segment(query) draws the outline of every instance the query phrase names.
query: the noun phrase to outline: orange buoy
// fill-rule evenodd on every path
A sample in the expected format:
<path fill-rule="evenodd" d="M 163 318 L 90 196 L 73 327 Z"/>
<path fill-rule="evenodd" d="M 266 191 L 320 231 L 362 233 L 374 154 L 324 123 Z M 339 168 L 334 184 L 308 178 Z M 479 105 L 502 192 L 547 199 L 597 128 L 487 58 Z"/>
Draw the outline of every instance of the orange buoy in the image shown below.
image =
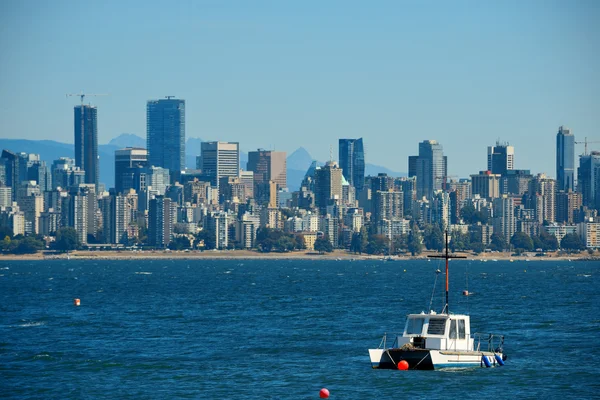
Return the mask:
<path fill-rule="evenodd" d="M 330 394 L 328 389 L 324 388 L 322 388 L 319 394 L 320 398 L 326 399 L 328 398 Z"/>
<path fill-rule="evenodd" d="M 409 368 L 409 363 L 405 360 L 401 360 L 398 364 L 397 368 L 400 370 L 408 370 Z"/>
<path fill-rule="evenodd" d="M 76 306 L 80 306 L 80 300 L 79 298 L 75 298 L 73 301 L 74 305 Z"/>

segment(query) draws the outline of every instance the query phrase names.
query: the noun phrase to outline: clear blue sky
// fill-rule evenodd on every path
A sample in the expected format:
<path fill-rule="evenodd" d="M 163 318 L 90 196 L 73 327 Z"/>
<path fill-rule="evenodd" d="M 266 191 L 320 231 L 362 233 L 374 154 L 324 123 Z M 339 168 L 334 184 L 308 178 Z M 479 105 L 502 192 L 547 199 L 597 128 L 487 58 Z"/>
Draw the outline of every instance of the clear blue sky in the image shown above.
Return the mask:
<path fill-rule="evenodd" d="M 316 159 L 328 160 L 330 144 L 336 157 L 338 137 L 364 137 L 368 161 L 399 171 L 407 171 L 407 156 L 416 154 L 419 140 L 434 139 L 442 143 L 449 160 L 449 175 L 466 176 L 486 167 L 486 147 L 501 139 L 515 146 L 515 167 L 555 175 L 555 134 L 561 123 L 572 128 L 578 140 L 600 140 L 600 1 L 293 1 L 23 1 L 5 0 L 0 3 L 0 138 L 51 139 L 73 143 L 73 107 L 79 99 L 64 97 L 72 92 L 109 93 L 109 97 L 90 98 L 99 108 L 100 144 L 124 132 L 145 136 L 145 101 L 171 94 L 187 100 L 187 136 L 210 140 L 239 141 L 244 151 L 260 147 L 288 151 L 304 146 Z"/>

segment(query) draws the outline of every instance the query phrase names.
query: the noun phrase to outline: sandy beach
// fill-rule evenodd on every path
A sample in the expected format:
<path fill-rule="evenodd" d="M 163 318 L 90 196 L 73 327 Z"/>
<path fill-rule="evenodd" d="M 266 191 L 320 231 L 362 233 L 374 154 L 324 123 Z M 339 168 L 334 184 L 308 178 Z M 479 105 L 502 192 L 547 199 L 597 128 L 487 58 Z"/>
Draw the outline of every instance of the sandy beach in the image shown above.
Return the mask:
<path fill-rule="evenodd" d="M 400 256 L 386 257 L 379 255 L 357 254 L 351 253 L 345 250 L 336 250 L 330 253 L 319 254 L 312 251 L 298 251 L 283 253 L 265 253 L 249 250 L 193 251 L 171 251 L 155 250 L 133 251 L 129 250 L 117 251 L 93 251 L 84 250 L 80 251 L 74 251 L 68 254 L 46 254 L 39 252 L 35 254 L 19 255 L 8 254 L 0 256 L 0 261 L 60 259 L 97 259 L 116 260 L 139 259 L 194 259 L 198 258 L 211 259 L 284 259 L 331 260 L 359 260 L 372 259 L 379 260 L 384 259 L 398 261 L 404 260 L 425 259 L 430 255 L 439 255 L 440 253 L 426 251 L 417 256 Z M 545 261 L 560 260 L 593 259 L 600 260 L 596 251 L 592 257 L 586 251 L 579 254 L 569 254 L 547 253 L 542 257 L 536 257 L 534 253 L 529 253 L 519 256 L 515 256 L 508 252 L 483 253 L 476 255 L 469 253 L 461 253 L 457 252 L 456 255 L 461 255 L 473 260 L 515 260 Z"/>

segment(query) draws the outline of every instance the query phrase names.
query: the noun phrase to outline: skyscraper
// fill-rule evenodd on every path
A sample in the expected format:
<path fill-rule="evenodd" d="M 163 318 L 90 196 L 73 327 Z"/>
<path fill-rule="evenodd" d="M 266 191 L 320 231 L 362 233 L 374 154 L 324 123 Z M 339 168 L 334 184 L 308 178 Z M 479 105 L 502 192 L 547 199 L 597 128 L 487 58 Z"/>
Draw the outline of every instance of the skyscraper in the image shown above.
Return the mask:
<path fill-rule="evenodd" d="M 350 185 L 354 186 L 357 192 L 361 192 L 364 186 L 365 170 L 365 164 L 363 140 L 360 138 L 358 139 L 339 139 L 339 155 L 340 167 L 344 176 Z"/>
<path fill-rule="evenodd" d="M 287 187 L 287 179 L 286 156 L 286 152 L 265 150 L 259 149 L 260 150 L 248 152 L 248 157 L 247 170 L 253 172 L 254 176 L 254 192 L 256 200 L 259 204 L 268 203 L 270 199 L 270 181 L 276 184 L 276 191 Z"/>
<path fill-rule="evenodd" d="M 567 127 L 560 126 L 556 138 L 556 163 L 557 189 L 565 191 L 575 190 L 574 179 L 575 154 L 574 149 L 574 136 Z"/>
<path fill-rule="evenodd" d="M 505 176 L 508 170 L 514 170 L 514 147 L 509 145 L 506 143 L 501 144 L 498 140 L 495 146 L 488 146 L 487 165 L 487 170 L 494 174 L 498 174 Z"/>
<path fill-rule="evenodd" d="M 74 106 L 74 131 L 75 153 L 75 165 L 85 171 L 85 183 L 90 184 L 94 184 L 98 191 L 99 175 L 98 142 L 97 115 L 97 108 L 89 105 Z"/>
<path fill-rule="evenodd" d="M 336 162 L 328 161 L 324 167 L 315 169 L 315 202 L 322 215 L 324 214 L 330 199 L 336 199 L 341 202 L 342 196 L 342 172 Z"/>
<path fill-rule="evenodd" d="M 11 187 L 12 193 L 12 200 L 15 201 L 17 197 L 17 191 L 20 184 L 19 177 L 20 176 L 19 169 L 19 156 L 12 152 L 7 150 L 3 150 L 0 160 L 4 167 L 4 182 L 1 183 L 5 186 Z"/>
<path fill-rule="evenodd" d="M 582 195 L 582 204 L 589 208 L 600 210 L 600 152 L 596 151 L 592 151 L 589 155 L 584 155 L 580 157 L 580 164 L 578 170 L 578 190 Z"/>
<path fill-rule="evenodd" d="M 148 161 L 151 166 L 161 167 L 169 170 L 172 183 L 177 179 L 180 172 L 185 169 L 185 100 L 179 99 L 173 99 L 169 97 L 165 99 L 151 100 L 147 101 L 147 139 Z"/>
<path fill-rule="evenodd" d="M 420 198 L 424 197 L 432 199 L 434 191 L 444 189 L 447 175 L 447 157 L 443 155 L 443 146 L 434 140 L 425 140 L 419 144 L 419 155 L 416 157 L 409 158 L 409 168 L 413 174 L 417 176 L 417 197 Z"/>
<path fill-rule="evenodd" d="M 239 143 L 235 142 L 201 142 L 201 165 L 202 173 L 209 178 L 212 186 L 218 187 L 220 178 L 225 177 L 238 177 L 240 172 L 239 157 Z"/>
<path fill-rule="evenodd" d="M 131 189 L 136 189 L 137 190 L 134 181 L 136 170 L 147 167 L 148 165 L 148 154 L 146 149 L 128 147 L 128 148 L 117 150 L 115 152 L 115 192 L 118 194 L 127 192 Z"/>

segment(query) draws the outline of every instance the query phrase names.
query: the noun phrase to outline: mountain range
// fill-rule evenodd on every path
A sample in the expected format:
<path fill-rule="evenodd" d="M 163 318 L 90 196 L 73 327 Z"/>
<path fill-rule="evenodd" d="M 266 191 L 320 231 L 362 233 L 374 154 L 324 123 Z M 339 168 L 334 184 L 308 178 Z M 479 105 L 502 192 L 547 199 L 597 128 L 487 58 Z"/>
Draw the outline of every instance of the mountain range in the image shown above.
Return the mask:
<path fill-rule="evenodd" d="M 71 144 L 48 140 L 6 139 L 0 139 L 0 150 L 4 149 L 16 152 L 23 152 L 39 154 L 49 167 L 54 160 L 64 157 L 74 158 L 74 146 Z M 134 134 L 123 133 L 106 144 L 98 145 L 98 150 L 100 166 L 100 181 L 104 183 L 107 188 L 114 187 L 114 151 L 126 147 L 146 147 L 146 140 Z M 287 157 L 287 170 L 288 186 L 290 191 L 295 191 L 299 189 L 302 180 L 308 168 L 314 159 L 305 148 L 300 147 Z M 188 138 L 186 142 L 186 158 L 185 163 L 187 168 L 196 169 L 196 157 L 200 152 L 201 138 Z M 365 167 L 365 175 L 376 175 L 380 173 L 386 173 L 391 176 L 406 176 L 406 173 L 396 172 L 381 166 L 367 163 Z M 245 170 L 248 158 L 248 154 L 240 151 L 240 166 Z M 323 165 L 323 162 L 318 162 L 318 165 Z"/>

